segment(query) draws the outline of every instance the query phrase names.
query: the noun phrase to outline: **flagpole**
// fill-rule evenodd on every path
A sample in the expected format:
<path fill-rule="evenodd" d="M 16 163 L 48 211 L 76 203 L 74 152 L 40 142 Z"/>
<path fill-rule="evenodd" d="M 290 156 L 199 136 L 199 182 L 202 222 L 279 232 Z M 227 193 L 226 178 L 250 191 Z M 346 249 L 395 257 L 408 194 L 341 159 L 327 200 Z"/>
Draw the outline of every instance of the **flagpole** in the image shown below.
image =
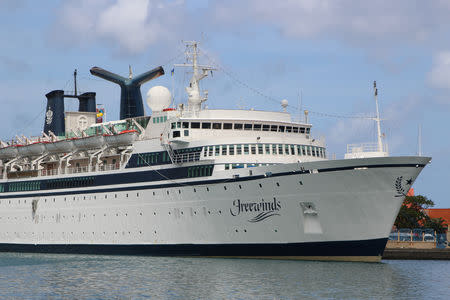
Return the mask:
<path fill-rule="evenodd" d="M 172 83 L 172 107 L 175 108 L 174 103 L 174 97 L 175 99 L 174 94 L 174 67 L 171 71 Z"/>

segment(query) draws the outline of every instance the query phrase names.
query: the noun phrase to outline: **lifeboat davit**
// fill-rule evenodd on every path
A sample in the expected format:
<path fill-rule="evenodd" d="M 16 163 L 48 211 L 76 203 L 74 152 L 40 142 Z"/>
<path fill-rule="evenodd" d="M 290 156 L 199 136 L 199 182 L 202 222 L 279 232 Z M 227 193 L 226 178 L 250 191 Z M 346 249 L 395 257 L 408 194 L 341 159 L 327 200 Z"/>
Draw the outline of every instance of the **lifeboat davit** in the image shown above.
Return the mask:
<path fill-rule="evenodd" d="M 64 139 L 66 140 L 54 141 L 56 142 L 46 143 L 45 145 L 47 152 L 52 153 L 66 153 L 71 152 L 73 151 L 75 147 L 72 139 Z"/>
<path fill-rule="evenodd" d="M 8 159 L 16 157 L 18 154 L 18 146 L 20 145 L 13 145 L 1 148 L 0 149 L 0 159 Z"/>
<path fill-rule="evenodd" d="M 40 142 L 36 142 L 28 145 L 18 146 L 17 149 L 20 156 L 36 156 L 41 155 L 45 152 L 46 148 L 44 143 Z"/>
<path fill-rule="evenodd" d="M 76 149 L 79 150 L 97 149 L 102 147 L 103 146 L 105 142 L 104 137 L 103 135 L 94 135 L 96 136 L 91 136 L 75 139 L 73 139 L 73 142 Z"/>
<path fill-rule="evenodd" d="M 126 130 L 114 135 L 105 135 L 105 140 L 108 146 L 114 147 L 121 146 L 132 145 L 134 141 L 135 141 L 139 134 L 136 130 Z"/>

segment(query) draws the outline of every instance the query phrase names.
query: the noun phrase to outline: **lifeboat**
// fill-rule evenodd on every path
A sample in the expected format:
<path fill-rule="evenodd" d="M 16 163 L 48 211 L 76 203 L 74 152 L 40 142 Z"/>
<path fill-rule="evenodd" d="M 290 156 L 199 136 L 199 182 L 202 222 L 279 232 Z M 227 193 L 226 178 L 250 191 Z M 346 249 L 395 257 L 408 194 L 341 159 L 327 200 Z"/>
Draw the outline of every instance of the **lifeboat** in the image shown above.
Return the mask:
<path fill-rule="evenodd" d="M 75 139 L 73 139 L 73 141 L 74 145 L 77 150 L 84 150 L 101 148 L 104 144 L 105 140 L 103 135 L 93 135 L 95 136 L 91 136 Z"/>
<path fill-rule="evenodd" d="M 36 156 L 41 155 L 45 152 L 46 148 L 44 143 L 42 142 L 37 142 L 30 144 L 17 147 L 18 152 L 20 156 Z"/>
<path fill-rule="evenodd" d="M 138 132 L 135 130 L 126 130 L 114 135 L 105 135 L 105 140 L 108 146 L 113 147 L 130 145 L 135 141 L 138 136 Z"/>
<path fill-rule="evenodd" d="M 0 148 L 0 159 L 8 159 L 16 157 L 18 154 L 18 146 L 22 146 L 20 145 L 12 145 L 6 147 Z"/>
<path fill-rule="evenodd" d="M 56 142 L 47 143 L 45 144 L 46 150 L 47 152 L 52 153 L 66 153 L 71 152 L 73 151 L 75 147 L 73 141 L 73 139 L 64 139 L 66 140 L 54 141 Z"/>

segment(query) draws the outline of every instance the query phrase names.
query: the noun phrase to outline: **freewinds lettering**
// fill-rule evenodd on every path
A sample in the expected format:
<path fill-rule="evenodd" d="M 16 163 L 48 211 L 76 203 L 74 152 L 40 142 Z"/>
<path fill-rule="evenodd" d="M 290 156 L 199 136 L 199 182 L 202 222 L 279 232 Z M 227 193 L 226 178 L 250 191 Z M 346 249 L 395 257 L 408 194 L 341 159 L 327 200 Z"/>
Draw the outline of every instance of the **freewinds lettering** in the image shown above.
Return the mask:
<path fill-rule="evenodd" d="M 239 199 L 234 200 L 231 209 L 230 207 L 230 212 L 232 216 L 237 216 L 243 213 L 250 213 L 255 212 L 260 214 L 247 221 L 252 222 L 258 222 L 275 215 L 279 215 L 278 212 L 281 208 L 281 202 L 274 198 L 273 201 L 267 202 L 263 200 L 259 202 L 251 202 L 247 203 L 243 202 Z"/>

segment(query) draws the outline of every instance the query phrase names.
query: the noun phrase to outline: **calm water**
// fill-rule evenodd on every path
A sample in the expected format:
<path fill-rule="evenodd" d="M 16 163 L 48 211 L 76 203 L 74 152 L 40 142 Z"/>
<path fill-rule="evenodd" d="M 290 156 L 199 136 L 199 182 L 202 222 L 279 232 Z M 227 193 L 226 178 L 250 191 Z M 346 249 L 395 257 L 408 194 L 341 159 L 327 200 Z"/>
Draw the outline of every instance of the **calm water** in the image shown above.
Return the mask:
<path fill-rule="evenodd" d="M 359 263 L 310 262 L 265 260 L 135 257 L 59 255 L 2 253 L 0 257 L 0 298 L 35 299 L 140 299 L 144 298 L 159 299 L 326 299 L 334 298 L 407 299 L 450 299 L 450 261 L 385 261 L 377 264 Z"/>

